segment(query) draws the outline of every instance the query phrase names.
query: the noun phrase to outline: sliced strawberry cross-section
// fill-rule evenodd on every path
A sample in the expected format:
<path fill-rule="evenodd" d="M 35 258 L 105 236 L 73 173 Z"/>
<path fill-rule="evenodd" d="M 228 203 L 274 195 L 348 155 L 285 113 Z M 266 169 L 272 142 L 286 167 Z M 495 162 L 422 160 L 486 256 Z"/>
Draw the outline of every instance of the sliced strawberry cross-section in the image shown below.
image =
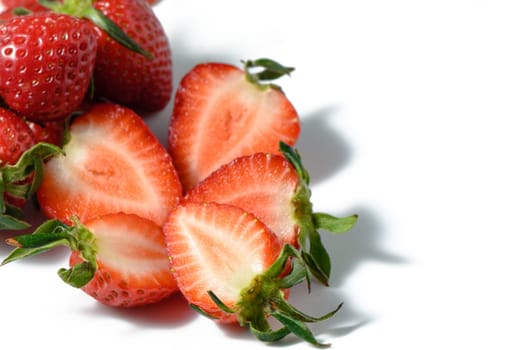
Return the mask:
<path fill-rule="evenodd" d="M 284 67 L 271 60 L 262 59 L 254 61 L 246 61 L 244 70 L 232 65 L 217 62 L 199 64 L 184 76 L 176 93 L 169 129 L 169 149 L 172 155 L 183 186 L 186 190 L 191 188 L 217 168 L 239 156 L 260 152 L 279 153 L 279 140 L 293 145 L 299 136 L 300 128 L 298 113 L 279 87 L 274 84 L 265 82 L 292 72 L 292 68 Z M 253 72 L 253 69 L 264 69 L 260 72 Z"/>
<path fill-rule="evenodd" d="M 38 202 L 46 216 L 70 223 L 71 217 L 76 216 L 83 222 L 90 218 L 105 214 L 119 212 L 132 213 L 151 220 L 161 226 L 166 220 L 170 210 L 178 203 L 182 190 L 178 177 L 169 155 L 141 117 L 128 108 L 108 103 L 95 105 L 84 114 L 74 119 L 70 127 L 68 141 L 63 148 L 64 154 L 53 158 L 46 164 L 43 182 L 37 193 Z"/>

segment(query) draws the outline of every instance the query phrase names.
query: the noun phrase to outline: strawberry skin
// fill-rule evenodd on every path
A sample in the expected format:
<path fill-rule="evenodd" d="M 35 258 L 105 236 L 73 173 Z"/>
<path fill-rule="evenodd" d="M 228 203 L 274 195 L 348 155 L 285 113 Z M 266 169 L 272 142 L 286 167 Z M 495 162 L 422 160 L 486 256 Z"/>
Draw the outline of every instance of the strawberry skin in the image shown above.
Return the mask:
<path fill-rule="evenodd" d="M 33 133 L 36 142 L 44 142 L 52 144 L 57 146 L 61 146 L 63 141 L 64 134 L 65 128 L 65 120 L 59 120 L 57 121 L 53 121 L 38 123 L 27 121 L 26 122 L 29 127 Z"/>
<path fill-rule="evenodd" d="M 252 155 L 239 157 L 219 168 L 190 190 L 184 200 L 200 202 L 215 202 L 235 205 L 253 214 L 263 222 L 280 238 L 283 243 L 289 243 L 297 247 L 297 237 L 298 225 L 295 220 L 295 208 L 293 200 L 300 181 L 294 168 L 284 157 L 267 153 L 256 153 Z"/>
<path fill-rule="evenodd" d="M 92 217 L 115 212 L 133 213 L 162 225 L 167 218 L 170 211 L 179 201 L 182 191 L 178 177 L 169 155 L 141 117 L 128 108 L 108 103 L 94 105 L 84 114 L 74 119 L 69 129 L 69 140 L 63 147 L 65 155 L 58 155 L 46 163 L 44 179 L 37 193 L 37 199 L 42 211 L 49 217 L 68 222 L 72 216 L 78 216 L 82 222 Z"/>
<path fill-rule="evenodd" d="M 98 36 L 98 50 L 94 73 L 95 87 L 95 95 L 129 107 L 140 112 L 153 112 L 158 111 L 165 107 L 171 98 L 173 89 L 171 52 L 168 39 L 160 22 L 148 3 L 143 0 L 98 0 L 93 2 L 93 6 L 117 24 L 121 29 L 143 49 L 152 54 L 152 59 L 131 51 L 109 38 L 107 34 L 100 29 L 96 28 Z"/>
<path fill-rule="evenodd" d="M 97 43 L 93 25 L 85 21 L 69 16 L 44 12 L 11 18 L 0 26 L 0 94 L 6 104 L 12 109 L 19 112 L 32 121 L 44 121 L 65 118 L 81 104 L 87 91 L 95 62 Z"/>
<path fill-rule="evenodd" d="M 96 241 L 96 256 L 98 268 L 91 281 L 82 287 L 83 291 L 103 304 L 115 307 L 133 307 L 157 302 L 174 293 L 178 288 L 169 266 L 162 228 L 151 221 L 132 214 L 117 213 L 105 215 L 89 221 L 85 223 L 86 228 L 92 232 Z M 70 266 L 74 266 L 82 261 L 79 251 L 74 251 L 70 257 Z"/>
<path fill-rule="evenodd" d="M 181 292 L 191 304 L 196 305 L 215 317 L 221 322 L 236 322 L 236 316 L 228 314 L 219 309 L 208 296 L 207 291 L 213 290 L 226 305 L 233 308 L 240 297 L 241 290 L 248 286 L 252 279 L 266 270 L 276 259 L 281 248 L 279 240 L 265 225 L 250 214 L 237 207 L 210 203 L 192 203 L 188 202 L 178 206 L 171 214 L 163 229 L 165 234 L 170 263 Z"/>
<path fill-rule="evenodd" d="M 36 0 L 1 0 L 0 3 L 5 7 L 3 8 L 19 7 L 23 7 L 28 5 L 29 4 L 35 3 L 38 1 Z"/>
<path fill-rule="evenodd" d="M 31 130 L 21 117 L 4 108 L 0 108 L 0 171 L 3 166 L 11 164 L 15 164 L 23 153 L 35 144 L 35 138 Z M 6 202 L 18 208 L 22 208 L 25 204 L 26 200 L 22 198 L 12 196 L 8 193 L 3 193 L 3 197 Z"/>
<path fill-rule="evenodd" d="M 0 23 L 6 21 L 15 16 L 17 16 L 16 10 L 20 8 L 33 12 L 40 12 L 47 11 L 47 9 L 38 3 L 38 0 L 13 0 L 15 1 L 9 0 L 10 1 L 3 0 L 4 4 L 5 4 L 3 9 L 0 13 Z"/>
<path fill-rule="evenodd" d="M 26 124 L 22 118 L 7 109 L 0 107 L 0 167 L 6 164 L 13 164 L 17 162 L 22 153 L 35 144 L 35 139 L 30 127 Z"/>
<path fill-rule="evenodd" d="M 300 127 L 298 115 L 294 107 L 281 91 L 273 85 L 261 85 L 249 80 L 248 72 L 232 65 L 212 62 L 197 65 L 183 77 L 176 93 L 169 129 L 169 150 L 172 155 L 183 186 L 186 190 L 191 188 L 220 166 L 240 156 L 260 152 L 279 153 L 279 141 L 283 141 L 291 145 L 295 144 L 300 132 Z"/>

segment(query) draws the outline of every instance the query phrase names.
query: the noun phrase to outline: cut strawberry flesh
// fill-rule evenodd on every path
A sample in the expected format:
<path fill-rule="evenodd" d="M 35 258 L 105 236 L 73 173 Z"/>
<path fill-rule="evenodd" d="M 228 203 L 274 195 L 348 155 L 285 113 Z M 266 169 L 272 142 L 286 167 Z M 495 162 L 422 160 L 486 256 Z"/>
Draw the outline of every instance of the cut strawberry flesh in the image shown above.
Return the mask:
<path fill-rule="evenodd" d="M 96 240 L 98 270 L 92 280 L 82 288 L 85 292 L 105 304 L 122 307 L 140 305 L 159 301 L 178 290 L 177 285 L 170 270 L 162 228 L 151 221 L 132 214 L 115 213 L 102 216 L 86 223 L 86 227 L 92 232 Z M 78 253 L 73 253 L 70 259 L 70 264 L 73 265 L 81 261 Z"/>
<path fill-rule="evenodd" d="M 190 201 L 215 202 L 235 205 L 253 214 L 263 222 L 285 243 L 297 245 L 297 235 L 298 227 L 295 218 L 293 198 L 298 185 L 298 177 L 292 165 L 282 157 L 266 153 L 257 153 L 252 155 L 240 157 L 222 166 L 188 192 L 186 199 Z"/>
<path fill-rule="evenodd" d="M 134 213 L 162 225 L 166 219 L 169 212 L 179 201 L 182 189 L 169 155 L 139 116 L 127 109 L 112 105 L 107 104 L 96 106 L 86 114 L 75 119 L 70 130 L 70 141 L 64 147 L 65 155 L 53 158 L 47 163 L 44 180 L 37 194 L 42 210 L 48 216 L 68 222 L 74 214 L 82 221 L 104 214 L 118 212 Z"/>
<path fill-rule="evenodd" d="M 181 181 L 185 188 L 190 188 L 220 166 L 239 156 L 260 152 L 279 153 L 279 140 L 293 145 L 298 137 L 300 127 L 297 112 L 280 91 L 273 89 L 262 90 L 247 81 L 243 71 L 233 66 L 222 64 L 203 64 L 197 66 L 182 81 L 175 98 L 173 113 L 169 131 L 169 144 Z"/>
<path fill-rule="evenodd" d="M 254 277 L 265 271 L 277 259 L 281 246 L 278 239 L 262 222 L 243 210 L 234 206 L 212 203 L 191 203 L 187 202 L 179 206 L 173 211 L 164 227 L 164 231 L 171 265 L 180 289 L 189 302 L 202 308 L 212 315 L 219 317 L 221 321 L 230 322 L 236 320 L 235 316 L 226 314 L 213 303 L 206 292 L 213 291 L 228 307 L 234 307 L 242 290 L 248 286 Z"/>

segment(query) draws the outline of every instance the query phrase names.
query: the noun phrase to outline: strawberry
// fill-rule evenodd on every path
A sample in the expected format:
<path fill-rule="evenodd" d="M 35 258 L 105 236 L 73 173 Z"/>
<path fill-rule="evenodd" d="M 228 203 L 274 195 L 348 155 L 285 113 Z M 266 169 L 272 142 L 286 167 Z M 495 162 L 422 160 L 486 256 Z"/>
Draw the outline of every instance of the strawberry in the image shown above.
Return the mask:
<path fill-rule="evenodd" d="M 3 7 L 4 9 L 20 7 L 32 6 L 32 4 L 38 3 L 38 0 L 1 0 L 0 3 Z"/>
<path fill-rule="evenodd" d="M 141 117 L 129 108 L 108 103 L 94 105 L 83 114 L 73 119 L 69 129 L 67 141 L 63 148 L 64 154 L 55 157 L 46 163 L 44 179 L 37 193 L 37 199 L 43 213 L 50 217 L 69 223 L 72 216 L 78 216 L 82 223 L 90 218 L 109 213 L 120 212 L 132 213 L 153 221 L 160 226 L 166 220 L 170 210 L 177 204 L 182 193 L 181 185 L 169 155 Z"/>
<path fill-rule="evenodd" d="M 230 161 L 239 156 L 260 152 L 278 153 L 281 140 L 291 145 L 295 144 L 300 132 L 300 125 L 298 115 L 292 104 L 275 84 L 264 82 L 292 72 L 293 68 L 284 67 L 273 61 L 264 59 L 253 61 L 246 61 L 244 70 L 232 65 L 214 62 L 198 64 L 183 77 L 177 90 L 169 127 L 169 150 L 172 155 L 183 186 L 187 190 L 194 186 L 221 165 Z"/>
<path fill-rule="evenodd" d="M 38 0 L 0 0 L 0 4 L 4 6 L 4 8 L 23 7 L 27 7 L 32 5 L 33 4 L 38 3 Z M 161 1 L 159 0 L 146 0 L 146 2 L 152 5 L 153 5 L 157 3 Z"/>
<path fill-rule="evenodd" d="M 0 108 L 0 170 L 7 164 L 15 164 L 23 153 L 35 144 L 35 138 L 31 130 L 19 116 L 4 108 Z M 8 192 L 10 191 L 4 192 L 2 190 L 5 203 L 9 204 L 17 208 L 22 208 L 26 202 L 25 198 L 18 196 L 14 196 Z M 2 187 L 0 188 L 5 188 L 5 183 Z M 5 212 L 5 209 L 0 212 Z"/>
<path fill-rule="evenodd" d="M 62 145 L 66 124 L 64 120 L 60 120 L 56 121 L 52 121 L 39 123 L 28 121 L 25 121 L 33 133 L 36 142 L 44 142 L 52 144 L 58 146 Z"/>
<path fill-rule="evenodd" d="M 130 107 L 135 110 L 146 113 L 159 111 L 166 106 L 171 97 L 173 88 L 171 55 L 168 38 L 159 20 L 153 11 L 149 3 L 144 0 L 65 0 L 61 1 L 47 0 L 38 0 L 43 8 L 51 11 L 85 19 L 92 23 L 97 36 L 97 53 L 94 73 L 94 91 L 95 97 Z"/>
<path fill-rule="evenodd" d="M 295 260 L 294 267 L 289 275 L 283 276 L 282 272 L 290 259 L 295 259 L 298 253 L 289 245 L 282 246 L 277 237 L 259 220 L 251 214 L 235 206 L 223 204 L 196 202 L 185 202 L 175 208 L 163 228 L 171 267 L 181 292 L 194 309 L 211 318 L 224 323 L 238 322 L 242 326 L 248 326 L 254 335 L 265 341 L 277 341 L 291 332 L 316 345 L 325 345 L 318 342 L 303 322 L 313 322 L 328 318 L 335 313 L 337 309 L 320 318 L 310 317 L 296 309 L 288 303 L 283 291 L 305 280 L 306 273 L 299 260 Z M 268 321 L 271 316 L 282 323 L 283 327 L 277 330 L 272 329 Z"/>
<path fill-rule="evenodd" d="M 95 62 L 97 42 L 92 24 L 70 16 L 50 13 L 36 13 L 31 15 L 14 17 L 0 25 L 0 95 L 6 104 L 12 109 L 19 112 L 32 121 L 44 121 L 65 118 L 81 104 L 87 91 Z"/>
<path fill-rule="evenodd" d="M 293 165 L 281 156 L 268 153 L 259 152 L 254 154 L 239 157 L 228 163 L 224 164 L 190 190 L 185 197 L 186 201 L 205 202 L 214 202 L 235 205 L 253 214 L 264 223 L 279 237 L 282 242 L 297 246 L 297 237 L 298 225 L 295 219 L 295 205 L 293 199 L 299 185 L 299 180 Z"/>
<path fill-rule="evenodd" d="M 96 0 L 93 6 L 110 19 L 117 25 L 149 55 L 143 55 L 130 51 L 115 41 L 110 39 L 104 31 L 97 29 L 99 46 L 94 74 L 95 86 L 95 95 L 129 107 L 140 112 L 154 112 L 163 109 L 171 99 L 173 90 L 171 53 L 167 36 L 159 20 L 149 5 L 144 0 Z"/>
<path fill-rule="evenodd" d="M 46 11 L 46 8 L 39 4 L 37 0 L 17 0 L 13 1 L 3 1 L 8 3 L 0 13 L 0 23 L 8 20 L 13 17 L 21 15 L 26 15 L 35 12 L 41 12 Z"/>
<path fill-rule="evenodd" d="M 35 138 L 30 128 L 21 117 L 17 115 L 5 108 L 0 108 L 0 167 L 6 164 L 12 164 L 16 163 L 24 151 L 25 151 L 35 144 Z"/>
<path fill-rule="evenodd" d="M 60 149 L 49 144 L 37 143 L 31 130 L 22 118 L 5 108 L 0 108 L 0 230 L 13 230 L 26 228 L 30 225 L 22 220 L 24 215 L 21 210 L 27 201 L 36 191 L 42 180 L 43 162 L 50 157 L 59 153 Z"/>
<path fill-rule="evenodd" d="M 357 215 L 339 218 L 323 213 L 314 213 L 309 184 L 309 174 L 302 164 L 299 153 L 288 145 L 281 143 L 279 148 L 284 156 L 260 152 L 250 155 L 239 157 L 228 163 L 223 165 L 194 187 L 186 195 L 184 200 L 202 202 L 214 202 L 235 205 L 253 214 L 262 221 L 284 242 L 301 249 L 303 258 L 311 273 L 324 284 L 328 285 L 331 268 L 331 264 L 329 255 L 322 243 L 319 229 L 340 233 L 350 230 L 357 220 Z"/>
<path fill-rule="evenodd" d="M 151 221 L 132 214 L 115 213 L 98 217 L 83 224 L 76 220 L 74 225 L 69 226 L 57 220 L 46 221 L 32 234 L 7 239 L 7 243 L 16 247 L 2 264 L 44 252 L 59 246 L 65 246 L 71 248 L 70 269 L 59 269 L 59 276 L 67 283 L 82 290 L 101 303 L 115 307 L 133 307 L 158 302 L 179 290 L 171 272 L 166 252 L 162 228 Z"/>

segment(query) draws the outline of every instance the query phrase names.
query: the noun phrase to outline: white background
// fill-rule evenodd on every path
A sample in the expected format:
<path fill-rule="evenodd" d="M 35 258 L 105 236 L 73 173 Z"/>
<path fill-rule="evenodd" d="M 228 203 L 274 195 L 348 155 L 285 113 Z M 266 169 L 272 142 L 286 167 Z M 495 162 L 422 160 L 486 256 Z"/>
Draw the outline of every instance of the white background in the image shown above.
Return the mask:
<path fill-rule="evenodd" d="M 338 349 L 525 349 L 524 246 L 525 172 L 524 168 L 525 64 L 525 5 L 523 1 L 498 0 L 445 0 L 287 1 L 267 0 L 263 2 L 164 0 L 154 8 L 171 40 L 175 84 L 195 64 L 209 60 L 237 64 L 243 59 L 269 57 L 297 69 L 279 82 L 302 116 L 302 131 L 298 146 L 311 173 L 314 209 L 338 215 L 361 214 L 356 228 L 343 236 L 322 235 L 335 264 L 330 288 L 315 285 L 310 296 L 301 288 L 294 289 L 291 300 L 302 310 L 319 315 L 343 301 L 345 306 L 334 318 L 311 327 L 319 339 Z M 158 305 L 134 310 L 117 310 L 102 306 L 81 292 L 66 285 L 56 276 L 56 270 L 67 263 L 67 252 L 61 251 L 0 267 L 0 328 L 2 344 L 20 342 L 21 348 L 94 349 L 100 346 L 137 349 L 161 347 L 165 349 L 226 347 L 230 349 L 269 348 L 241 329 L 220 326 L 192 312 L 179 296 Z M 148 117 L 148 121 L 164 144 L 171 106 L 161 113 Z M 291 336 L 281 343 L 291 349 L 313 348 Z M 4 244 L 0 249 L 2 259 L 9 251 Z"/>

